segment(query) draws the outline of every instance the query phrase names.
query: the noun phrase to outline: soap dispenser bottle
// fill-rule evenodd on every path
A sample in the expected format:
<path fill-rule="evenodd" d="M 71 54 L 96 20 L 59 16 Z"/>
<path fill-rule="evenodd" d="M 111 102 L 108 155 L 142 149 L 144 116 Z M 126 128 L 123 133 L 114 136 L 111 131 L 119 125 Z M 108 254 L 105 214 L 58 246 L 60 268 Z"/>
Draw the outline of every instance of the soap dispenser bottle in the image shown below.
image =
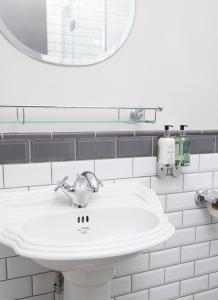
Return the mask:
<path fill-rule="evenodd" d="M 191 142 L 189 138 L 187 136 L 185 132 L 185 128 L 189 126 L 186 125 L 181 125 L 180 127 L 180 131 L 179 136 L 180 137 L 176 138 L 176 164 L 180 164 L 182 166 L 190 166 L 190 158 L 191 146 Z"/>
<path fill-rule="evenodd" d="M 170 136 L 170 132 L 169 131 L 170 127 L 174 127 L 171 125 L 165 125 L 165 132 L 163 137 L 159 138 L 158 143 L 158 157 L 157 174 L 159 177 L 163 177 L 167 175 L 168 171 L 168 169 L 172 168 L 175 164 L 175 140 L 174 138 Z"/>

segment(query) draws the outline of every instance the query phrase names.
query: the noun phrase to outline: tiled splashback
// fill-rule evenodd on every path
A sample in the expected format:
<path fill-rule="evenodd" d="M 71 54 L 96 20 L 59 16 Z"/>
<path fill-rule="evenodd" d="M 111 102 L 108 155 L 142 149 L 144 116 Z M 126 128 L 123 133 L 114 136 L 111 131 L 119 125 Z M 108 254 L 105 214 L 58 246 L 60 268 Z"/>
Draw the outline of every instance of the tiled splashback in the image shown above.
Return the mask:
<path fill-rule="evenodd" d="M 159 196 L 162 206 L 169 219 L 176 226 L 176 233 L 171 239 L 164 243 L 146 251 L 142 254 L 118 265 L 115 277 L 112 282 L 112 292 L 111 296 L 113 300 L 218 300 L 218 225 L 217 220 L 211 217 L 204 206 L 196 208 L 194 199 L 195 191 L 200 188 L 218 188 L 218 153 L 216 153 L 216 132 L 211 132 L 206 135 L 196 135 L 191 137 L 193 141 L 192 150 L 195 154 L 191 155 L 191 166 L 183 168 L 181 176 L 177 178 L 169 177 L 162 179 L 156 178 L 156 159 L 154 150 L 156 135 L 152 131 L 149 136 L 139 136 L 143 141 L 140 147 L 146 144 L 146 149 L 153 149 L 138 157 L 134 156 L 122 158 L 73 160 L 67 161 L 58 161 L 38 163 L 4 164 L 0 167 L 0 197 L 2 192 L 12 192 L 22 190 L 33 190 L 45 188 L 53 188 L 57 180 L 67 175 L 73 178 L 79 173 L 85 170 L 93 171 L 106 184 L 114 184 L 122 182 L 140 181 L 144 186 L 153 188 Z M 54 280 L 54 273 L 25 258 L 17 256 L 12 250 L 0 244 L 0 300 L 54 300 L 53 284 Z M 121 148 L 121 152 L 130 155 L 134 150 L 125 150 L 125 143 L 133 145 L 138 136 L 115 136 L 111 132 L 109 137 L 103 137 L 100 144 L 105 146 L 100 147 L 102 152 L 107 151 L 104 138 L 113 140 L 116 157 L 118 152 L 119 144 L 125 141 Z M 48 137 L 35 138 L 26 135 L 24 140 L 33 142 L 37 140 L 46 141 Z M 75 141 L 86 139 L 92 143 L 95 137 L 86 137 L 77 136 Z M 7 135 L 2 137 L 10 139 L 14 144 L 14 137 Z M 73 139 L 67 135 L 59 137 L 64 140 Z M 44 145 L 43 154 L 51 150 Z M 23 140 L 23 135 L 21 140 L 16 136 L 16 143 Z M 1 142 L 5 148 L 6 139 Z M 55 142 L 57 137 L 54 133 L 53 138 Z M 98 138 L 103 136 L 97 133 Z M 0 146 L 0 158 L 2 151 Z M 52 140 L 50 135 L 48 140 Z"/>
<path fill-rule="evenodd" d="M 149 131 L 145 132 L 97 132 L 75 133 L 66 133 L 10 134 L 2 134 L 2 138 L 0 141 L 0 163 L 5 164 L 12 163 L 46 162 L 59 161 L 81 160 L 100 159 L 118 158 L 131 157 L 143 157 L 156 156 L 157 148 L 157 140 L 158 136 L 163 135 L 163 131 Z M 218 131 L 189 131 L 192 148 L 192 154 L 214 153 L 218 151 L 218 147 L 216 143 Z M 171 134 L 177 134 L 176 131 Z"/>

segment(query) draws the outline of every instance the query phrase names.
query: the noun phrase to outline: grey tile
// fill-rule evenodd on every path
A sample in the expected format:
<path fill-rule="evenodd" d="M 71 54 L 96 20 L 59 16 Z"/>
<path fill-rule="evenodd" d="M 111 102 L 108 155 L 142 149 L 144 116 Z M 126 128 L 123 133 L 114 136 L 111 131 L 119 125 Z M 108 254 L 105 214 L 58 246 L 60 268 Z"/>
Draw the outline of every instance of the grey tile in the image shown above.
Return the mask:
<path fill-rule="evenodd" d="M 218 130 L 202 130 L 202 134 L 205 135 L 218 135 Z"/>
<path fill-rule="evenodd" d="M 75 158 L 74 144 L 74 140 L 72 139 L 53 139 L 49 140 L 35 140 L 31 141 L 31 162 L 44 162 L 59 161 L 63 161 L 74 160 Z"/>
<path fill-rule="evenodd" d="M 215 136 L 205 135 L 201 135 L 197 136 L 191 136 L 189 137 L 191 141 L 191 153 L 194 154 L 200 154 L 213 153 L 215 152 L 216 144 Z"/>
<path fill-rule="evenodd" d="M 95 132 L 53 132 L 52 135 L 53 138 L 82 138 L 95 137 Z"/>
<path fill-rule="evenodd" d="M 139 157 L 152 156 L 152 137 L 145 137 L 140 136 L 136 137 L 123 137 L 117 138 L 117 157 L 123 158 L 126 157 Z"/>
<path fill-rule="evenodd" d="M 107 138 L 103 137 L 99 137 L 97 138 L 90 138 L 82 139 L 84 138 L 78 139 L 77 138 L 76 147 L 76 159 L 79 160 L 97 159 L 101 159 L 114 158 L 115 156 L 115 138 L 109 137 Z"/>
<path fill-rule="evenodd" d="M 29 141 L 27 140 L 21 140 L 19 141 L 0 141 L 0 164 L 4 164 L 23 163 L 28 163 L 29 161 Z"/>
<path fill-rule="evenodd" d="M 6 140 L 18 140 L 23 139 L 21 140 L 27 139 L 25 140 L 29 139 L 33 140 L 34 139 L 50 139 L 51 137 L 51 133 L 3 133 L 3 139 Z"/>
<path fill-rule="evenodd" d="M 96 137 L 113 137 L 128 136 L 134 136 L 134 131 L 106 131 L 104 132 L 96 132 Z"/>
<path fill-rule="evenodd" d="M 152 151 L 152 156 L 157 156 L 157 148 L 158 138 L 160 138 L 156 136 L 152 138 L 152 146 L 153 144 Z"/>
<path fill-rule="evenodd" d="M 135 136 L 163 136 L 164 132 L 163 130 L 150 130 L 148 131 L 137 131 L 135 132 Z"/>
<path fill-rule="evenodd" d="M 186 133 L 188 135 L 202 135 L 203 133 L 203 131 L 201 130 L 187 130 Z"/>

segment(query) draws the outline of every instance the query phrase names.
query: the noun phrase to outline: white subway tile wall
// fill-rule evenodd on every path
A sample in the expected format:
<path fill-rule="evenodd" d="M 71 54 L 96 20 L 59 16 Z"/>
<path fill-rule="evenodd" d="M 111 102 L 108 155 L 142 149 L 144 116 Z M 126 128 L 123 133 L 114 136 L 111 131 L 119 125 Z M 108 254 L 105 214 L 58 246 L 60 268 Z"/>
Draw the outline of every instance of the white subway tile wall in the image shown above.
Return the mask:
<path fill-rule="evenodd" d="M 205 206 L 196 207 L 194 197 L 197 188 L 211 188 L 214 182 L 217 187 L 218 177 L 217 154 L 205 155 L 192 155 L 192 165 L 186 169 L 183 169 L 183 174 L 178 178 L 158 179 L 155 174 L 155 158 L 132 158 L 68 162 L 13 165 L 7 165 L 0 167 L 0 186 L 7 192 L 17 191 L 17 188 L 32 189 L 46 188 L 51 184 L 55 184 L 57 180 L 67 175 L 75 179 L 75 174 L 87 170 L 94 171 L 107 184 L 115 184 L 121 182 L 139 181 L 146 186 L 154 188 L 159 195 L 160 200 L 168 218 L 176 226 L 176 233 L 171 239 L 162 244 L 147 250 L 142 254 L 122 262 L 117 265 L 115 277 L 112 282 L 112 289 L 111 294 L 112 300 L 218 300 L 218 225 L 217 220 L 211 218 Z M 55 273 L 44 268 L 25 258 L 19 257 L 11 249 L 0 244 L 0 300 L 54 300 L 53 286 Z"/>

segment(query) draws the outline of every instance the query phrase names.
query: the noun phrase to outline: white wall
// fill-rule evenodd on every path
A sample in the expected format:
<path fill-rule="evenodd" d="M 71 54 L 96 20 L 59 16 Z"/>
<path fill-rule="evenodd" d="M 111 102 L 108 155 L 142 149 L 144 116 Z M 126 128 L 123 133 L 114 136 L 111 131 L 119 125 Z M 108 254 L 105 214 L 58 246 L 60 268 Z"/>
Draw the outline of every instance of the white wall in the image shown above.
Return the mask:
<path fill-rule="evenodd" d="M 59 104 L 86 105 L 120 105 L 137 104 L 152 105 L 156 104 L 164 106 L 165 110 L 162 114 L 158 115 L 158 126 L 141 126 L 141 128 L 157 128 L 166 122 L 175 124 L 186 123 L 190 124 L 192 129 L 217 129 L 217 125 L 218 67 L 218 21 L 217 16 L 218 4 L 217 0 L 137 0 L 137 14 L 134 28 L 126 44 L 115 56 L 103 63 L 88 67 L 77 68 L 73 67 L 58 67 L 37 62 L 21 53 L 9 44 L 4 38 L 0 35 L 0 103 L 24 104 Z M 86 130 L 92 128 L 83 126 L 70 126 L 69 130 Z M 47 128 L 43 126 L 34 128 L 34 130 L 43 130 Z M 6 129 L 17 130 L 17 126 Z M 123 126 L 122 129 L 128 129 L 133 128 Z M 102 129 L 111 129 L 108 125 Z M 7 130 L 1 126 L 0 130 Z M 112 129 L 120 129 L 114 126 Z"/>

